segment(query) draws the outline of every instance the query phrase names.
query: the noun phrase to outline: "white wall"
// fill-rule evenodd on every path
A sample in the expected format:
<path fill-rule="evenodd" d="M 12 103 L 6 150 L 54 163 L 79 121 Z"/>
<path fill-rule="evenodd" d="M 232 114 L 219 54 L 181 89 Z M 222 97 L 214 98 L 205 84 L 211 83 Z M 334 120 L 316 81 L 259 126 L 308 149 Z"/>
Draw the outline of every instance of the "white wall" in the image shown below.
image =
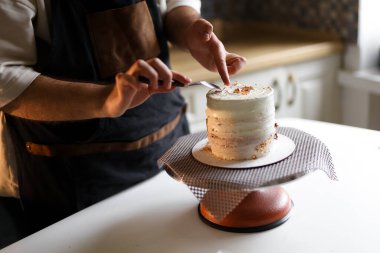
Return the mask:
<path fill-rule="evenodd" d="M 348 45 L 347 50 L 345 56 L 345 68 L 349 70 L 359 70 L 371 68 L 377 65 L 379 55 L 380 51 L 380 1 L 376 0 L 359 0 L 359 10 L 358 37 L 357 44 Z"/>
<path fill-rule="evenodd" d="M 380 0 L 360 0 L 359 3 L 358 39 L 356 44 L 348 45 L 345 52 L 344 65 L 345 70 L 340 71 L 339 78 L 340 83 L 343 87 L 342 96 L 343 123 L 350 125 L 380 130 L 380 71 L 375 69 L 378 64 L 380 49 Z"/>

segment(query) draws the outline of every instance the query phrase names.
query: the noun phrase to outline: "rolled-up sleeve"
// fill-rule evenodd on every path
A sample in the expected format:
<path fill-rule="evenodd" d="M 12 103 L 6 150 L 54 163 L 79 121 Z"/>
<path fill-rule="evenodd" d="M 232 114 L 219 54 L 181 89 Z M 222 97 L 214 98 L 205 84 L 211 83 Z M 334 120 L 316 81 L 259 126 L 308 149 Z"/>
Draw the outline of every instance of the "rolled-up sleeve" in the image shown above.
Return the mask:
<path fill-rule="evenodd" d="M 166 11 L 168 12 L 177 7 L 182 6 L 188 6 L 194 8 L 200 14 L 201 2 L 200 0 L 167 0 L 166 3 L 167 4 Z"/>
<path fill-rule="evenodd" d="M 33 20 L 36 14 L 36 10 L 32 0 L 1 0 L 0 3 L 0 85 L 0 108 L 4 106 L 19 96 L 33 81 L 39 74 L 30 67 L 35 64 L 37 60 Z"/>

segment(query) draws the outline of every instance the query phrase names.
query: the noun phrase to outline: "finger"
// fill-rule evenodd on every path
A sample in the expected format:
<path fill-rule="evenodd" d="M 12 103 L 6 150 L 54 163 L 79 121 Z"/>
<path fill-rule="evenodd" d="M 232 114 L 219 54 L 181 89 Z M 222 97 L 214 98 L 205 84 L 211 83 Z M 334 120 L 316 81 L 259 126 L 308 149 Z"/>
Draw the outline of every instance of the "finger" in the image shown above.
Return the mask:
<path fill-rule="evenodd" d="M 240 70 L 243 68 L 246 63 L 246 59 L 245 58 L 235 54 L 229 53 L 227 53 L 226 60 L 226 61 L 228 72 L 231 75 L 235 74 Z"/>
<path fill-rule="evenodd" d="M 213 27 L 211 23 L 204 19 L 198 19 L 194 24 L 194 26 L 197 30 L 200 37 L 202 41 L 206 42 L 210 40 L 213 32 Z"/>
<path fill-rule="evenodd" d="M 192 80 L 188 77 L 178 72 L 174 71 L 172 71 L 173 79 L 178 81 L 184 84 L 184 85 L 188 85 Z"/>
<path fill-rule="evenodd" d="M 226 63 L 226 53 L 225 49 L 223 45 L 216 36 L 217 35 L 213 34 L 212 35 L 210 42 L 210 47 L 211 53 L 213 56 L 215 65 L 224 84 L 226 85 L 230 85 L 230 83 L 228 71 Z"/>
<path fill-rule="evenodd" d="M 171 70 L 159 59 L 157 58 L 153 58 L 155 59 L 148 60 L 148 63 L 155 69 L 158 74 L 158 79 L 162 80 L 162 86 L 159 88 L 163 88 L 167 90 L 171 89 L 171 81 L 173 77 Z"/>
<path fill-rule="evenodd" d="M 136 79 L 141 75 L 149 79 L 149 83 L 150 83 L 149 87 L 152 89 L 157 89 L 158 87 L 158 74 L 154 67 L 152 67 L 149 63 L 141 59 L 136 61 L 133 65 L 127 72 L 127 74 L 128 74 L 135 77 Z"/>

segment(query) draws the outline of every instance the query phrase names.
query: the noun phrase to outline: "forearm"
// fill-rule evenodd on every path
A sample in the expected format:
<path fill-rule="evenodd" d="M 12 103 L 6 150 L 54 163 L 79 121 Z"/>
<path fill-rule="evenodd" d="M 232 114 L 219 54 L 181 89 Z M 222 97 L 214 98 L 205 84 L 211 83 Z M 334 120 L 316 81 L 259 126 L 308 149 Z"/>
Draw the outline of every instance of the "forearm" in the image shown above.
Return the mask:
<path fill-rule="evenodd" d="M 59 80 L 40 75 L 32 83 L 22 94 L 9 104 L 2 108 L 3 111 L 12 115 L 33 120 L 52 121 L 57 121 L 80 120 L 103 117 L 107 116 L 104 109 L 104 104 L 111 91 L 112 87 L 87 83 L 80 84 L 72 82 Z"/>
<path fill-rule="evenodd" d="M 165 28 L 167 32 L 169 40 L 174 44 L 185 49 L 189 49 L 186 41 L 186 34 L 191 24 L 200 18 L 200 14 L 196 10 L 191 7 L 185 6 L 181 6 L 172 10 L 166 14 L 164 22 L 165 22 Z"/>

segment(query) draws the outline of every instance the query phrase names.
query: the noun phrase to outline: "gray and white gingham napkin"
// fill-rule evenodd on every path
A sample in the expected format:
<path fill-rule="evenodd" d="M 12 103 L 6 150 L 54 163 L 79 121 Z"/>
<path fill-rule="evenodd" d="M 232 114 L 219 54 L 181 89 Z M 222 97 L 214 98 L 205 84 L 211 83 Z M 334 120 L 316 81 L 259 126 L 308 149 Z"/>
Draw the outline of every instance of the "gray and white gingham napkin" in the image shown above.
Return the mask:
<path fill-rule="evenodd" d="M 294 141 L 297 146 L 291 156 L 277 163 L 260 167 L 244 169 L 231 169 L 215 167 L 204 164 L 193 158 L 192 153 L 192 148 L 201 140 L 207 137 L 207 132 L 202 132 L 181 137 L 160 159 L 160 162 L 164 163 L 165 169 L 171 176 L 187 185 L 193 193 L 207 208 L 217 219 L 221 220 L 227 215 L 252 191 L 261 187 L 274 185 L 290 181 L 319 169 L 324 171 L 330 179 L 337 180 L 331 155 L 327 147 L 318 139 L 309 134 L 294 128 L 280 127 L 278 132 L 288 137 Z M 209 191 L 213 191 L 213 194 L 205 194 Z M 208 196 L 213 196 L 211 200 Z"/>

